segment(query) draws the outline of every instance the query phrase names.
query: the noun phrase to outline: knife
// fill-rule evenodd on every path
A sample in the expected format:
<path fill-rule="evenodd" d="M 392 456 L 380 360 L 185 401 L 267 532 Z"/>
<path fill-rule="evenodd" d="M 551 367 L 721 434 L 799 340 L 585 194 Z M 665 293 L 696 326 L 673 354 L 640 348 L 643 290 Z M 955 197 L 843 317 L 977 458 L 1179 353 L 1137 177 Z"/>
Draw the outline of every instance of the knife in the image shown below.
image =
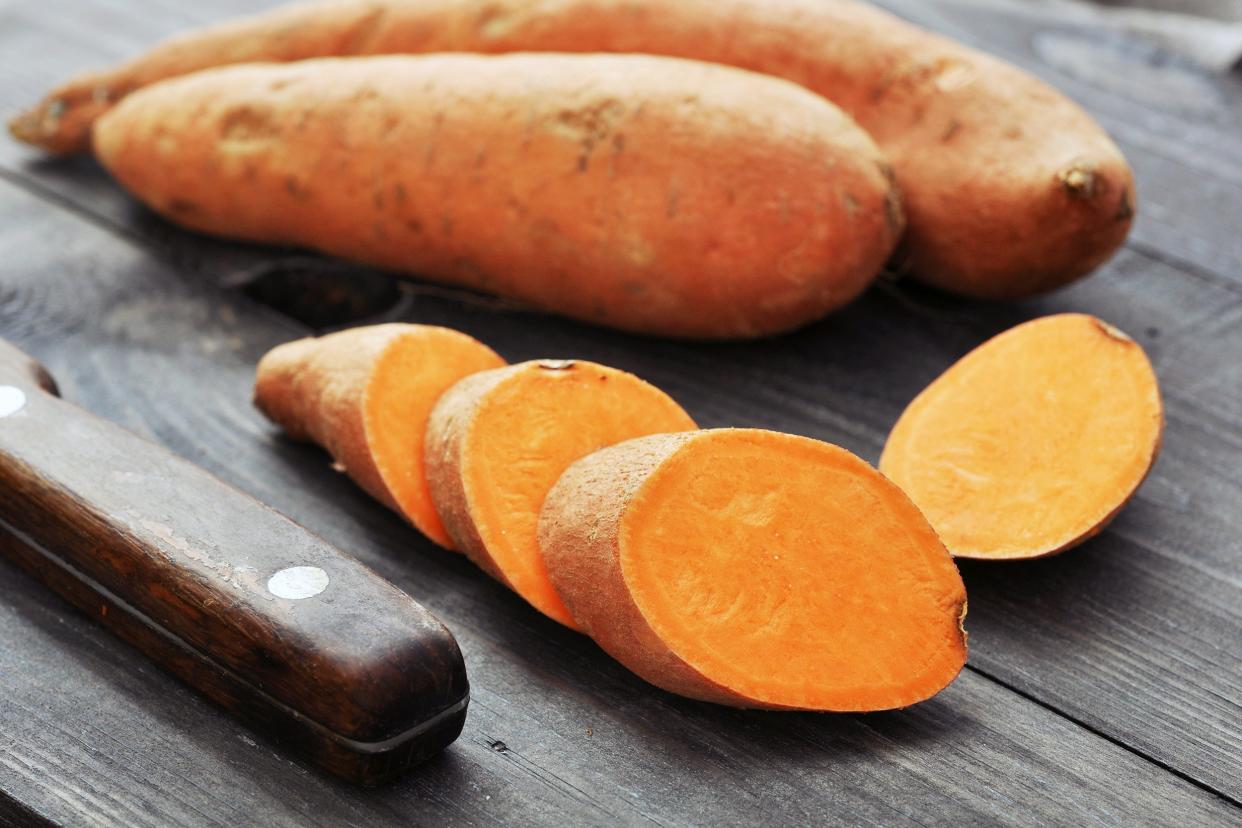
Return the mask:
<path fill-rule="evenodd" d="M 383 783 L 448 746 L 462 731 L 469 695 L 465 666 L 454 636 L 429 612 L 400 590 L 312 533 L 176 455 L 61 399 L 46 368 L 0 339 L 0 552 L 181 680 L 247 724 L 336 775 L 367 786 Z"/>

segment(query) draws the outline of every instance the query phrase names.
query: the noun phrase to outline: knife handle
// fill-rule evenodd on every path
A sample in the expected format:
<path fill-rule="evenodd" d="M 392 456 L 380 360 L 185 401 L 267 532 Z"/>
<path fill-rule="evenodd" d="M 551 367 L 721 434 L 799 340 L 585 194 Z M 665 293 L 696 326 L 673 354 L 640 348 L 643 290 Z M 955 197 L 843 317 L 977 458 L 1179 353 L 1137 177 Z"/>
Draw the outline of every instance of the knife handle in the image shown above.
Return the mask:
<path fill-rule="evenodd" d="M 182 680 L 251 725 L 269 733 L 333 773 L 363 784 L 379 784 L 442 749 L 460 734 L 468 701 L 468 684 L 462 655 L 450 631 L 414 600 L 320 538 L 178 456 L 59 398 L 48 371 L 12 346 L 0 340 L 0 551 Z"/>

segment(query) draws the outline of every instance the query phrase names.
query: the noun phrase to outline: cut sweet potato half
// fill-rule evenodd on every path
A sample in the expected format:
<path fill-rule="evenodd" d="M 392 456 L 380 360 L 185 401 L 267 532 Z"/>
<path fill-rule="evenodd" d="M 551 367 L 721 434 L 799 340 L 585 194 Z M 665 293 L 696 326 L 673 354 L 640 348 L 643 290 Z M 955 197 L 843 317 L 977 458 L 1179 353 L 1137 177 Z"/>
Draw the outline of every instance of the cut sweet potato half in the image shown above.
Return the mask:
<path fill-rule="evenodd" d="M 1161 441 L 1163 414 L 1156 376 L 1140 345 L 1117 329 L 1089 315 L 1065 314 L 1035 320 L 1006 331 L 969 353 L 928 387 L 907 407 L 889 436 L 879 468 L 912 496 L 955 556 L 967 558 L 1018 559 L 1038 557 L 1066 550 L 1101 531 L 1136 491 L 1155 461 Z"/>
<path fill-rule="evenodd" d="M 683 696 L 737 706 L 832 711 L 872 711 L 903 707 L 930 697 L 954 680 L 966 660 L 964 586 L 953 561 L 920 511 L 898 487 L 847 450 L 811 439 L 751 429 L 722 429 L 639 438 L 595 453 L 569 467 L 548 496 L 540 518 L 540 540 L 553 582 L 579 624 L 610 654 L 647 681 Z"/>
<path fill-rule="evenodd" d="M 443 396 L 430 417 L 426 444 L 428 477 L 435 506 L 455 544 L 488 573 L 510 586 L 544 614 L 572 628 L 578 627 L 548 578 L 537 536 L 538 514 L 547 493 L 567 466 L 593 451 L 640 435 L 694 429 L 695 424 L 679 405 L 660 390 L 626 372 L 584 361 L 542 360 L 489 371 L 463 379 Z"/>
<path fill-rule="evenodd" d="M 254 404 L 295 439 L 310 440 L 325 448 L 339 465 L 363 490 L 404 516 L 426 536 L 441 546 L 451 547 L 451 541 L 433 507 L 426 483 L 423 443 L 428 416 L 442 393 L 464 376 L 506 364 L 493 350 L 465 334 L 442 327 L 396 323 L 356 328 L 316 338 L 309 338 L 283 344 L 265 355 L 258 366 Z"/>

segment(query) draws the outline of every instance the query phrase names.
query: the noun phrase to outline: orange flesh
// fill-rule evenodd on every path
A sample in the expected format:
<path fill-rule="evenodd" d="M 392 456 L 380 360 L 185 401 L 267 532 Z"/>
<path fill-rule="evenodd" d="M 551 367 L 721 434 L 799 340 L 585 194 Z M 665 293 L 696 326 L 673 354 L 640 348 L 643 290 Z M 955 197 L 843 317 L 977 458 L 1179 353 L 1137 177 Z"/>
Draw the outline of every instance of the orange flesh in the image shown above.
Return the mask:
<path fill-rule="evenodd" d="M 1028 558 L 1059 552 L 1096 533 L 1125 503 L 1141 483 L 1155 459 L 1164 422 L 1156 375 L 1139 345 L 1116 329 L 1088 315 L 1066 314 L 1036 320 L 1007 331 L 971 352 L 928 387 L 905 411 L 890 436 L 879 467 L 918 503 L 954 556 L 976 558 Z"/>
<path fill-rule="evenodd" d="M 630 596 L 654 632 L 674 654 L 710 680 L 746 698 L 766 705 L 837 711 L 881 710 L 904 706 L 932 696 L 955 678 L 966 658 L 960 620 L 965 608 L 965 590 L 952 560 L 916 507 L 892 484 L 850 452 L 818 441 L 754 430 L 727 430 L 692 439 L 653 474 L 626 513 L 620 528 L 620 564 Z"/>
<path fill-rule="evenodd" d="M 448 329 L 428 327 L 395 340 L 377 360 L 366 387 L 363 404 L 366 435 L 376 468 L 401 512 L 420 531 L 436 543 L 447 548 L 454 546 L 432 504 L 427 483 L 424 458 L 424 436 L 431 411 L 442 394 L 457 381 L 470 374 L 503 366 L 505 362 L 489 348 L 468 336 Z"/>
<path fill-rule="evenodd" d="M 569 465 L 594 451 L 634 437 L 693 429 L 696 424 L 674 401 L 658 389 L 627 373 L 588 362 L 536 362 L 496 387 L 482 403 L 462 451 L 462 470 L 471 516 L 488 555 L 509 585 L 540 611 L 569 627 L 579 628 L 549 579 L 537 537 L 538 514 L 550 489 Z"/>

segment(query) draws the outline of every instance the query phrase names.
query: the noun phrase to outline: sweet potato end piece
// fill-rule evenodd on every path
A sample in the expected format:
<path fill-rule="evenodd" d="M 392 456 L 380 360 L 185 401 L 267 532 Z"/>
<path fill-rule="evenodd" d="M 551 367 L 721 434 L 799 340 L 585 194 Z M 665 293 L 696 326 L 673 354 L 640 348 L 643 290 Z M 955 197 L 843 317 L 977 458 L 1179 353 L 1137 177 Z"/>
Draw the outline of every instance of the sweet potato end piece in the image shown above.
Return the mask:
<path fill-rule="evenodd" d="M 967 355 L 922 392 L 901 416 L 886 445 L 879 467 L 918 502 L 955 557 L 987 559 L 1028 559 L 1068 550 L 1101 531 L 1131 498 L 1152 468 L 1161 444 L 1163 414 L 1156 374 L 1139 344 L 1114 327 L 1085 314 L 1064 314 L 1031 321 L 998 335 Z"/>

